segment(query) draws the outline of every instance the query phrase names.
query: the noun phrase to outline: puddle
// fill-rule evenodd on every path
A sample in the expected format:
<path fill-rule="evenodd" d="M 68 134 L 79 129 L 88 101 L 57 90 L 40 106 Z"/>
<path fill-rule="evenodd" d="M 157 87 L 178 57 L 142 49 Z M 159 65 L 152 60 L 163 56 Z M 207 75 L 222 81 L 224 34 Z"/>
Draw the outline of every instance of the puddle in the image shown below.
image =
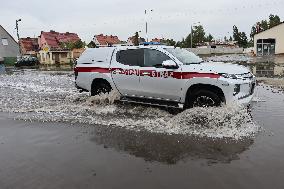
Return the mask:
<path fill-rule="evenodd" d="M 229 138 L 238 140 L 247 137 L 252 137 L 258 132 L 259 128 L 252 120 L 246 109 L 238 106 L 226 106 L 218 108 L 196 108 L 187 110 L 177 115 L 173 115 L 166 111 L 158 108 L 139 106 L 128 104 L 118 104 L 113 102 L 120 97 L 116 91 L 109 95 L 105 95 L 98 97 L 90 97 L 88 93 L 79 93 L 74 86 L 74 79 L 71 72 L 44 72 L 24 70 L 26 71 L 17 72 L 11 75 L 1 75 L 0 78 L 0 102 L 1 104 L 0 111 L 16 113 L 16 119 L 31 121 L 54 122 L 81 123 L 92 125 L 100 125 L 116 127 L 138 131 L 144 131 L 152 133 L 160 133 L 168 135 L 175 135 L 173 134 L 213 138 Z"/>

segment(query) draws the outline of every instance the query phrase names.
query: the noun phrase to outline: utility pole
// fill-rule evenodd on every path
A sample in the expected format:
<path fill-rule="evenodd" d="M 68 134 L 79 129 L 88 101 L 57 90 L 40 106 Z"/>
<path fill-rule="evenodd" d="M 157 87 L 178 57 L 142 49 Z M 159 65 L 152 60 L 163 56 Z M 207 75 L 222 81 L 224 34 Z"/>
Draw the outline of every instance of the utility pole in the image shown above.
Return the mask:
<path fill-rule="evenodd" d="M 147 15 L 147 10 L 145 10 L 145 18 L 146 26 L 145 24 L 146 38 L 146 42 L 149 42 L 148 37 L 148 28 Z M 150 11 L 151 12 L 153 12 L 152 8 Z"/>
<path fill-rule="evenodd" d="M 19 31 L 18 22 L 22 21 L 20 20 L 22 19 L 18 19 L 17 21 L 16 19 L 16 27 L 18 42 L 20 55 L 21 57 L 22 55 L 20 42 Z"/>

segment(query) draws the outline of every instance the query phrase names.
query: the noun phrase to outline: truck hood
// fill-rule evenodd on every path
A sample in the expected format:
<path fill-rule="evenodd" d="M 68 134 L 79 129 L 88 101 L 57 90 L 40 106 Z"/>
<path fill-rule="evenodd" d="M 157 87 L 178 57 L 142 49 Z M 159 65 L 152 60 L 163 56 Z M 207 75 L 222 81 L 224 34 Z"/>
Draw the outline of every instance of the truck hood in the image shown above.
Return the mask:
<path fill-rule="evenodd" d="M 199 72 L 204 73 L 202 72 L 211 73 L 219 73 L 236 74 L 240 74 L 249 73 L 250 71 L 249 69 L 243 66 L 229 63 L 215 62 L 202 62 L 204 63 L 197 64 L 183 65 L 182 67 L 183 71 L 187 71 L 192 72 L 194 69 L 194 72 Z"/>

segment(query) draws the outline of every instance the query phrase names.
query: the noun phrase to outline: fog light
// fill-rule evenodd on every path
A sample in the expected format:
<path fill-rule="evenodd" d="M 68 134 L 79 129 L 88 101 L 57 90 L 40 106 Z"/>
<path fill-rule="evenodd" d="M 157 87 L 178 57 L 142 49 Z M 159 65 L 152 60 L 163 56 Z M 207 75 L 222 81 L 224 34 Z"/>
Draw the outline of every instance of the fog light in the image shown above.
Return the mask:
<path fill-rule="evenodd" d="M 238 94 L 240 91 L 240 84 L 236 84 L 234 88 L 234 95 L 233 93 L 234 96 Z"/>

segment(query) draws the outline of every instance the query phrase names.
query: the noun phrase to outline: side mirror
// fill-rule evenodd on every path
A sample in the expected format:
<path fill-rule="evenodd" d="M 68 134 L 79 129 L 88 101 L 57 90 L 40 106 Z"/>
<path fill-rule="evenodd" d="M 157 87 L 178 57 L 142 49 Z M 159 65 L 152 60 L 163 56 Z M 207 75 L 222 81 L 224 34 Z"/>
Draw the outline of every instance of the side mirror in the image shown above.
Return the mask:
<path fill-rule="evenodd" d="M 171 69 L 175 69 L 179 68 L 177 64 L 172 60 L 165 60 L 167 61 L 163 61 L 162 65 L 164 68 Z"/>

